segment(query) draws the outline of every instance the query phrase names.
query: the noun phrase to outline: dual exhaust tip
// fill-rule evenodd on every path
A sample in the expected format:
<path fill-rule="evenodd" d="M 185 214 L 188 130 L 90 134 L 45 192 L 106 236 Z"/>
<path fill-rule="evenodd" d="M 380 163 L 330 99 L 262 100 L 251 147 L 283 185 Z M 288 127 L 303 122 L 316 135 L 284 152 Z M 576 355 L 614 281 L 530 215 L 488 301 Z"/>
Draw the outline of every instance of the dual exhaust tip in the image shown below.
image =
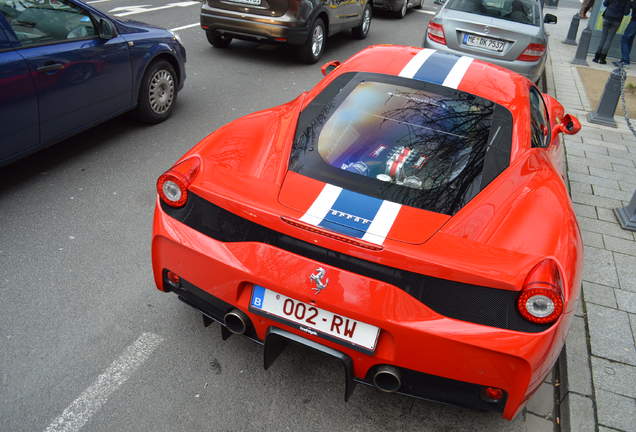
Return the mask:
<path fill-rule="evenodd" d="M 392 366 L 387 365 L 383 365 L 378 367 L 372 377 L 373 383 L 376 387 L 382 391 L 387 392 L 395 392 L 399 390 L 402 384 L 400 371 L 396 368 Z"/>
<path fill-rule="evenodd" d="M 398 369 L 392 366 L 387 365 L 383 365 L 378 367 L 372 377 L 373 384 L 382 391 L 387 392 L 395 392 L 399 390 L 402 384 L 401 375 Z M 244 335 L 249 327 L 250 321 L 246 314 L 238 309 L 233 309 L 224 315 L 224 323 L 228 330 L 234 334 Z"/>
<path fill-rule="evenodd" d="M 249 326 L 250 321 L 246 314 L 238 309 L 233 309 L 224 315 L 224 323 L 227 328 L 231 333 L 240 335 L 245 334 Z"/>

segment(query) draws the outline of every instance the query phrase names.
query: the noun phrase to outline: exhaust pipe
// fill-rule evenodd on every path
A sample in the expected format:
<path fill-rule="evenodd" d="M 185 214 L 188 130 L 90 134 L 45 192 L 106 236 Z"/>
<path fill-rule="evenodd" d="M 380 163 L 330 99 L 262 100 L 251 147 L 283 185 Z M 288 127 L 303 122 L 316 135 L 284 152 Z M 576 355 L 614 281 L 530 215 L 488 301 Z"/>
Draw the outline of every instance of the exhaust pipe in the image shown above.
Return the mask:
<path fill-rule="evenodd" d="M 401 386 L 401 375 L 398 369 L 392 366 L 386 365 L 378 367 L 376 371 L 373 376 L 373 384 L 379 389 L 385 392 L 396 392 Z"/>
<path fill-rule="evenodd" d="M 244 334 L 248 328 L 249 320 L 245 313 L 237 309 L 234 309 L 224 315 L 224 323 L 228 330 L 235 334 Z"/>

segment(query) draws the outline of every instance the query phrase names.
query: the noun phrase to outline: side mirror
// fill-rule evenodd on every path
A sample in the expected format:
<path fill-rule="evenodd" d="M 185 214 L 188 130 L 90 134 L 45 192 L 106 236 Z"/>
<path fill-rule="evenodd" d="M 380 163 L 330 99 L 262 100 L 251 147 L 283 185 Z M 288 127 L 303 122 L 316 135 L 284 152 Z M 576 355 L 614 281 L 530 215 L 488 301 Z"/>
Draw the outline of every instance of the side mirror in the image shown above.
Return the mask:
<path fill-rule="evenodd" d="M 341 62 L 337 61 L 331 61 L 321 66 L 321 71 L 324 77 L 330 73 L 340 66 Z"/>
<path fill-rule="evenodd" d="M 99 18 L 98 23 L 98 35 L 101 39 L 108 40 L 113 39 L 116 35 L 116 30 L 112 22 L 108 20 L 103 18 Z"/>
<path fill-rule="evenodd" d="M 544 19 L 544 23 L 547 24 L 556 24 L 557 22 L 557 18 L 555 15 L 551 14 L 547 13 L 549 14 L 545 14 Z"/>
<path fill-rule="evenodd" d="M 565 114 L 562 118 L 560 123 L 556 126 L 561 130 L 559 131 L 566 134 L 571 135 L 578 133 L 581 129 L 581 125 L 578 119 L 574 116 L 570 114 Z"/>

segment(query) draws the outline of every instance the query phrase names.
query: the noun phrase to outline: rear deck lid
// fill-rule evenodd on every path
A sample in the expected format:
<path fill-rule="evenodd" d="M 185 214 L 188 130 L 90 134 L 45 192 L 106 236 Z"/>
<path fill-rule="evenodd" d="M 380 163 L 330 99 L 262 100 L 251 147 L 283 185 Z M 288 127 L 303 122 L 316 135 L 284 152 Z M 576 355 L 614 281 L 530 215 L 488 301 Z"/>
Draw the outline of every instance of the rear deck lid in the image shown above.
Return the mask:
<path fill-rule="evenodd" d="M 304 109 L 299 118 L 287 175 L 279 196 L 281 203 L 300 212 L 302 222 L 381 245 L 385 238 L 416 244 L 424 242 L 509 164 L 512 118 L 510 112 L 497 104 L 474 95 L 427 82 L 395 76 L 367 73 L 344 73 L 336 79 Z"/>
<path fill-rule="evenodd" d="M 207 2 L 210 6 L 215 8 L 244 13 L 248 13 L 258 15 L 279 17 L 283 15 L 288 10 L 289 4 L 289 0 L 207 0 Z"/>

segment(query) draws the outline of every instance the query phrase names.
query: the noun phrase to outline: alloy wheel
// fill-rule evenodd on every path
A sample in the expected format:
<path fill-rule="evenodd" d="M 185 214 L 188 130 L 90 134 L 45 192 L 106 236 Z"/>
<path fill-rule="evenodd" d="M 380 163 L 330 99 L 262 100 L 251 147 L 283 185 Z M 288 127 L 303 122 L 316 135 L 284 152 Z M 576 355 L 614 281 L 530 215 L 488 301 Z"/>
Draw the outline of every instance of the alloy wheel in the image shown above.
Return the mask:
<path fill-rule="evenodd" d="M 149 89 L 149 100 L 151 109 L 158 114 L 162 114 L 168 111 L 173 103 L 175 88 L 174 78 L 170 72 L 164 69 L 159 69 L 153 76 L 150 82 Z"/>

